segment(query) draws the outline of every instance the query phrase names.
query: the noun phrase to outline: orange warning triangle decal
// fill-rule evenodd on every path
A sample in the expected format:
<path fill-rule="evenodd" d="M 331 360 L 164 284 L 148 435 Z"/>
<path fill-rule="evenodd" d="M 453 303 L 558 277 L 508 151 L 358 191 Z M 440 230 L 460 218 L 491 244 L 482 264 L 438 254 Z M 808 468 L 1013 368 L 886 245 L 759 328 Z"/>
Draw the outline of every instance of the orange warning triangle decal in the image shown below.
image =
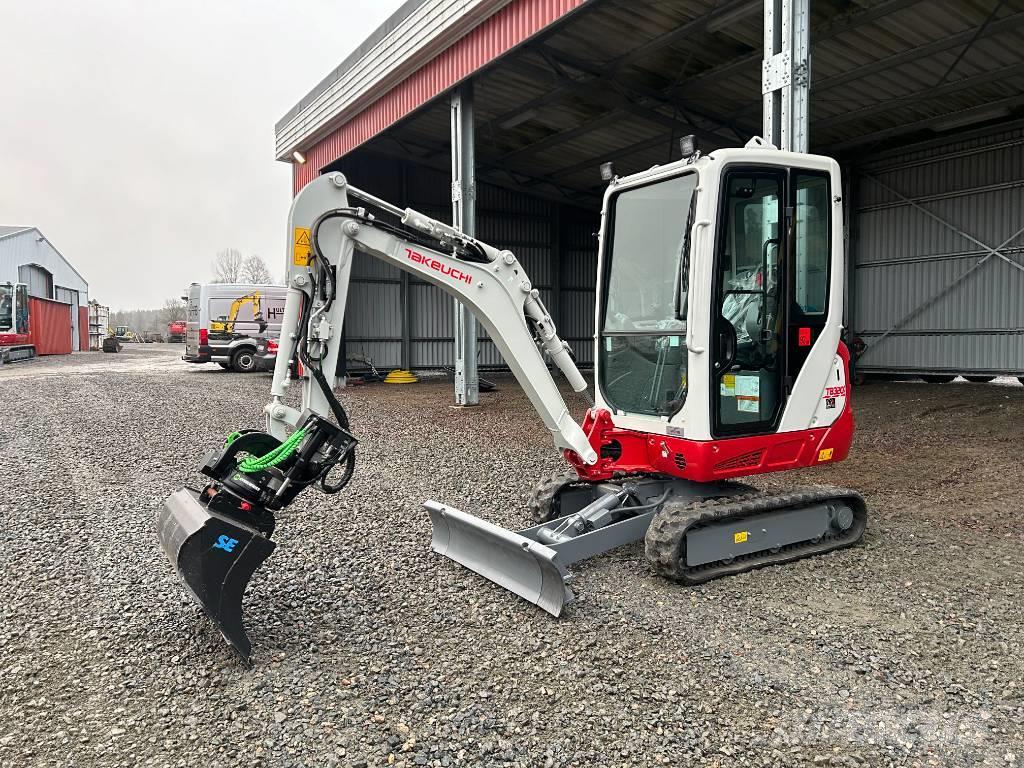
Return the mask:
<path fill-rule="evenodd" d="M 295 245 L 310 245 L 309 234 L 309 230 L 296 228 L 296 234 Z"/>

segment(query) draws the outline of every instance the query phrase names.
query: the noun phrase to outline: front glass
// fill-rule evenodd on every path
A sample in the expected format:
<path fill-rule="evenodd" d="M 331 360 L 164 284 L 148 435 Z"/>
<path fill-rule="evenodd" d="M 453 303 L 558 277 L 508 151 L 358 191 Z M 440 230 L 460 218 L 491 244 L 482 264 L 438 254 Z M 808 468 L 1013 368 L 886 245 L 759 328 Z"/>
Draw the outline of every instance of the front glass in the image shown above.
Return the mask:
<path fill-rule="evenodd" d="M 14 310 L 14 289 L 12 285 L 0 285 L 0 332 L 10 332 L 13 326 Z"/>
<path fill-rule="evenodd" d="M 682 408 L 687 392 L 686 315 L 689 274 L 689 235 L 698 176 L 695 170 L 683 175 L 623 191 L 612 198 L 609 213 L 609 240 L 604 257 L 604 308 L 600 342 L 601 387 L 606 400 L 617 411 L 649 415 L 670 416 Z"/>

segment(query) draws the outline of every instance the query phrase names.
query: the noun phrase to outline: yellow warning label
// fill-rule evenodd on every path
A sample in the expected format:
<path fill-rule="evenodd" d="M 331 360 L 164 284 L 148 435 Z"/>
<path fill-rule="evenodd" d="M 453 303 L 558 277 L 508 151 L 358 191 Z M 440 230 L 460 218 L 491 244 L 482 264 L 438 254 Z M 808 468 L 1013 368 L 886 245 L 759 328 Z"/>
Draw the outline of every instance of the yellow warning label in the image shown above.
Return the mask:
<path fill-rule="evenodd" d="M 819 455 L 818 459 L 820 462 L 832 460 L 834 448 L 827 448 L 819 451 Z"/>
<path fill-rule="evenodd" d="M 735 390 L 736 378 L 734 374 L 726 374 L 722 376 L 720 384 L 720 395 L 730 397 L 735 396 Z"/>
<path fill-rule="evenodd" d="M 307 266 L 309 263 L 310 249 L 310 229 L 306 228 L 294 227 L 293 250 L 293 264 L 297 266 Z"/>
<path fill-rule="evenodd" d="M 734 544 L 746 543 L 750 532 L 744 531 L 734 533 Z"/>

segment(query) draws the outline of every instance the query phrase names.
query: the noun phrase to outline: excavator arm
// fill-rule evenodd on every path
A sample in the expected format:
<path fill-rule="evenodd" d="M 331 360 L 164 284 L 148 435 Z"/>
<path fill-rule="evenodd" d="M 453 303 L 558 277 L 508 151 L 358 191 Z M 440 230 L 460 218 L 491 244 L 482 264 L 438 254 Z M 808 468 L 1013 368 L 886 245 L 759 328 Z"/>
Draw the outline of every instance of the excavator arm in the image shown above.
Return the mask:
<path fill-rule="evenodd" d="M 223 447 L 207 451 L 199 470 L 211 480 L 203 489 L 182 488 L 165 501 L 156 517 L 159 542 L 186 587 L 244 661 L 249 662 L 251 645 L 242 621 L 242 595 L 252 574 L 274 550 L 275 513 L 287 507 L 306 487 L 315 486 L 328 495 L 341 491 L 354 473 L 357 441 L 335 389 L 350 273 L 356 250 L 415 274 L 466 304 L 486 329 L 552 435 L 556 448 L 571 452 L 589 466 L 599 458 L 579 425 L 571 416 L 547 364 L 546 358 L 565 375 L 574 391 L 583 392 L 588 388 L 530 278 L 514 255 L 481 242 L 411 209 L 401 209 L 348 185 L 342 173 L 330 173 L 308 184 L 294 199 L 288 225 L 289 242 L 288 288 L 269 403 L 265 408 L 266 431 L 248 430 L 232 433 Z M 427 501 L 435 527 L 434 547 L 439 551 L 457 548 L 472 554 L 481 523 Z M 564 601 L 561 573 L 549 563 L 544 566 L 558 602 Z M 301 383 L 301 408 L 293 407 L 286 396 L 288 387 Z M 376 211 L 350 205 L 353 197 Z"/>
<path fill-rule="evenodd" d="M 299 340 L 304 338 L 313 359 L 323 359 L 319 368 L 330 388 L 334 388 L 353 253 L 357 250 L 416 275 L 467 305 L 486 330 L 552 435 L 556 448 L 575 451 L 586 464 L 596 463 L 597 456 L 579 425 L 572 417 L 548 368 L 545 356 L 563 373 L 574 391 L 584 392 L 588 385 L 573 361 L 568 345 L 559 338 L 553 320 L 524 269 L 512 252 L 495 248 L 467 236 L 452 227 L 408 208 L 403 210 L 349 185 L 341 173 L 323 175 L 305 187 L 294 200 L 289 225 L 289 238 L 294 244 L 289 266 L 289 284 L 272 387 L 272 402 L 266 407 L 268 432 L 283 440 L 303 412 L 284 405 L 285 391 L 291 382 L 290 367 Z M 321 414 L 330 413 L 331 396 L 312 375 L 303 379 L 303 408 Z M 399 220 L 399 225 L 388 224 L 364 208 L 350 207 L 349 198 L 361 200 Z M 300 328 L 303 307 L 310 304 L 306 328 Z M 326 275 L 330 290 L 326 293 L 318 275 Z"/>

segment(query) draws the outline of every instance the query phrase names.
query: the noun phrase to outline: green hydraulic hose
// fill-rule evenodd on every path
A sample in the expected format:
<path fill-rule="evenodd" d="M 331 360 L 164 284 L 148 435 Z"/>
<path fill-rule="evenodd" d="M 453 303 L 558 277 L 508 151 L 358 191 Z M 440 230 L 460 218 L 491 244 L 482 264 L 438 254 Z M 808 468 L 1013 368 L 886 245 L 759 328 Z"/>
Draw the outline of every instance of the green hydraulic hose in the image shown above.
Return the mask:
<path fill-rule="evenodd" d="M 288 459 L 295 451 L 306 435 L 305 429 L 300 429 L 291 434 L 283 443 L 266 454 L 260 457 L 248 456 L 236 465 L 239 471 L 247 474 L 262 471 L 274 466 Z M 238 437 L 238 433 L 232 433 L 228 438 L 228 444 Z"/>

